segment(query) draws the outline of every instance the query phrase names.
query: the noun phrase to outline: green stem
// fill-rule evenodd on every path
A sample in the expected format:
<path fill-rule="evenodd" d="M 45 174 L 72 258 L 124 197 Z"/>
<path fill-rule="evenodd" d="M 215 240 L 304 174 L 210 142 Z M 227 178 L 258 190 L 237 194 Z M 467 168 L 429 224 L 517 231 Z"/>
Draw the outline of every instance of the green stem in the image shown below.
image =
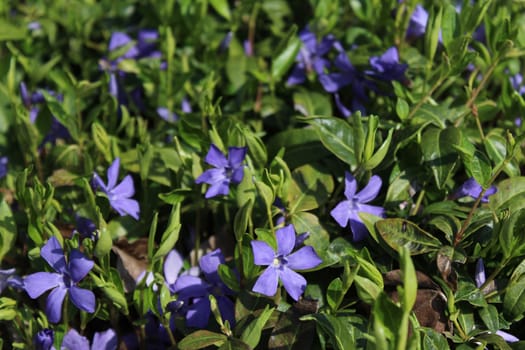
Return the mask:
<path fill-rule="evenodd" d="M 446 77 L 447 76 L 443 76 L 437 81 L 425 95 L 416 105 L 411 111 L 407 117 L 409 121 L 415 114 L 423 105 L 425 103 L 426 103 L 427 99 L 430 98 L 437 88 L 441 86 L 441 84 L 445 81 Z"/>
<path fill-rule="evenodd" d="M 412 216 L 416 215 L 419 210 L 420 207 L 426 191 L 423 189 L 419 194 L 415 205 L 411 210 L 411 211 L 410 215 Z"/>

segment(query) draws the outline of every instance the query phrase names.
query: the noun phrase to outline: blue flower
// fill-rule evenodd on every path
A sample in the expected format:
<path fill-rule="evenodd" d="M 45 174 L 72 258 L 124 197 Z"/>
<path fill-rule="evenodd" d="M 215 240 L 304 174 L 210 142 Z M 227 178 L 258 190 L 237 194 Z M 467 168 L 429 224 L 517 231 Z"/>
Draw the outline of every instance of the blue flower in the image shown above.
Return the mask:
<path fill-rule="evenodd" d="M 8 171 L 8 161 L 9 161 L 7 156 L 3 156 L 1 157 L 0 158 L 0 179 L 5 177 L 7 175 Z"/>
<path fill-rule="evenodd" d="M 368 231 L 358 214 L 360 212 L 364 212 L 383 217 L 385 210 L 381 207 L 365 204 L 376 198 L 378 194 L 382 184 L 381 178 L 376 175 L 372 176 L 368 184 L 359 192 L 357 192 L 357 181 L 350 173 L 345 172 L 345 189 L 344 194 L 347 199 L 341 202 L 331 211 L 331 215 L 341 227 L 346 227 L 349 222 L 353 235 L 354 241 L 360 241 L 367 237 Z"/>
<path fill-rule="evenodd" d="M 35 334 L 33 341 L 33 344 L 36 350 L 55 350 L 55 347 L 53 346 L 54 340 L 54 334 L 53 330 L 49 329 L 43 329 Z"/>
<path fill-rule="evenodd" d="M 475 199 L 477 199 L 481 193 L 483 189 L 481 185 L 473 178 L 470 178 L 458 188 L 452 198 L 459 198 L 469 196 Z M 488 197 L 496 193 L 498 189 L 494 186 L 492 186 L 486 190 L 481 200 L 482 203 L 488 203 Z"/>
<path fill-rule="evenodd" d="M 214 166 L 216 168 L 208 169 L 196 179 L 196 184 L 206 183 L 210 185 L 205 195 L 205 198 L 210 198 L 219 195 L 228 195 L 230 183 L 238 184 L 242 181 L 244 174 L 244 169 L 242 164 L 246 155 L 247 149 L 246 147 L 228 147 L 228 158 L 213 144 L 212 144 L 205 158 L 206 163 Z"/>
<path fill-rule="evenodd" d="M 0 270 L 0 295 L 4 289 L 9 286 L 10 287 L 18 289 L 23 289 L 23 281 L 20 277 L 16 275 L 16 271 L 13 267 L 12 269 L 2 270 Z"/>
<path fill-rule="evenodd" d="M 60 322 L 61 316 L 62 304 L 67 293 L 69 293 L 71 301 L 80 309 L 93 314 L 95 307 L 95 296 L 92 291 L 80 288 L 76 285 L 89 273 L 95 263 L 87 258 L 79 251 L 75 249 L 71 251 L 68 262 L 66 262 L 63 249 L 58 241 L 55 237 L 51 237 L 48 241 L 41 249 L 41 256 L 57 272 L 38 272 L 27 276 L 24 280 L 24 288 L 31 298 L 36 299 L 45 292 L 51 290 L 46 303 L 46 314 L 50 322 L 55 323 Z"/>
<path fill-rule="evenodd" d="M 178 294 L 178 299 L 184 303 L 183 311 L 185 312 L 186 322 L 188 327 L 203 328 L 207 326 L 211 312 L 211 307 L 209 299 L 210 294 L 214 296 L 217 300 L 219 310 L 223 319 L 228 320 L 233 327 L 235 322 L 234 309 L 234 305 L 228 296 L 234 294 L 221 280 L 218 273 L 218 266 L 225 263 L 224 257 L 220 249 L 216 250 L 201 257 L 199 264 L 201 270 L 204 275 L 204 278 L 188 275 L 181 275 L 170 288 L 174 292 Z"/>
<path fill-rule="evenodd" d="M 407 64 L 400 64 L 398 52 L 396 47 L 390 47 L 384 54 L 380 56 L 376 56 L 370 57 L 370 64 L 373 70 L 365 72 L 372 77 L 377 79 L 386 81 L 390 81 L 394 80 L 402 82 L 406 80 L 405 73 L 408 66 Z"/>
<path fill-rule="evenodd" d="M 302 84 L 306 79 L 308 73 L 315 71 L 318 75 L 323 73 L 325 69 L 330 66 L 330 62 L 328 58 L 322 57 L 325 55 L 336 45 L 340 46 L 332 35 L 324 36 L 319 43 L 314 33 L 313 34 L 307 26 L 299 33 L 299 37 L 303 43 L 303 44 L 296 58 L 297 63 L 293 69 L 286 83 L 288 86 Z"/>
<path fill-rule="evenodd" d="M 297 243 L 294 226 L 290 224 L 276 231 L 277 252 L 267 242 L 255 240 L 251 242 L 254 256 L 254 261 L 255 265 L 264 266 L 268 266 L 265 270 L 259 277 L 253 287 L 252 291 L 268 296 L 272 296 L 276 295 L 279 279 L 288 293 L 293 299 L 297 301 L 306 288 L 307 283 L 305 278 L 293 270 L 304 270 L 314 268 L 323 262 L 311 246 L 305 246 L 293 253 L 292 252 Z"/>
<path fill-rule="evenodd" d="M 140 210 L 139 205 L 137 201 L 130 198 L 134 195 L 135 191 L 132 176 L 128 175 L 123 179 L 121 183 L 117 185 L 120 163 L 120 158 L 116 158 L 108 169 L 107 173 L 108 181 L 107 186 L 95 171 L 94 176 L 94 181 L 97 187 L 101 189 L 107 196 L 111 207 L 117 211 L 122 216 L 129 215 L 138 221 Z"/>
<path fill-rule="evenodd" d="M 89 340 L 85 337 L 81 336 L 75 329 L 70 329 L 64 337 L 62 342 L 61 349 L 68 350 L 113 350 L 117 349 L 117 335 L 113 329 L 109 329 L 103 332 L 95 332 L 92 343 L 90 347 Z"/>

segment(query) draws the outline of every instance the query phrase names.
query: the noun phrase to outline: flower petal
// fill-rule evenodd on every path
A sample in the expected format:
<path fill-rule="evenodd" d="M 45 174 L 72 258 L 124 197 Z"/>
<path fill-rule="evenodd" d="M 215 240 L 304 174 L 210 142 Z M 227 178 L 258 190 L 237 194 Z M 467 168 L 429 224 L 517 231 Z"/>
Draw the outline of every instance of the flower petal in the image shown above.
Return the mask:
<path fill-rule="evenodd" d="M 305 66 L 296 65 L 292 70 L 292 71 L 286 82 L 286 86 L 291 86 L 301 84 L 305 81 L 306 81 L 306 73 L 304 67 Z"/>
<path fill-rule="evenodd" d="M 321 264 L 322 261 L 315 251 L 312 246 L 304 246 L 286 258 L 287 262 L 286 266 L 294 270 L 303 270 L 313 268 Z"/>
<path fill-rule="evenodd" d="M 57 323 L 60 321 L 61 317 L 62 306 L 65 296 L 67 292 L 67 288 L 64 286 L 59 286 L 51 291 L 47 299 L 46 304 L 46 308 L 45 312 L 48 318 L 49 322 L 53 323 Z"/>
<path fill-rule="evenodd" d="M 228 195 L 229 193 L 229 180 L 224 180 L 224 181 L 213 184 L 209 187 L 204 197 L 208 199 L 219 195 Z"/>
<path fill-rule="evenodd" d="M 284 287 L 288 293 L 296 302 L 303 293 L 306 288 L 307 283 L 305 278 L 299 274 L 285 266 L 284 265 L 281 275 L 281 281 Z"/>
<path fill-rule="evenodd" d="M 122 181 L 122 182 L 115 187 L 110 190 L 109 195 L 108 195 L 110 200 L 115 199 L 129 198 L 135 194 L 134 184 L 131 175 L 127 175 Z"/>
<path fill-rule="evenodd" d="M 119 199 L 110 201 L 110 206 L 114 209 L 122 216 L 129 215 L 135 219 L 135 220 L 139 220 L 140 209 L 139 204 L 136 200 L 132 199 Z"/>
<path fill-rule="evenodd" d="M 87 338 L 80 335 L 76 330 L 72 328 L 68 332 L 64 337 L 62 342 L 61 349 L 72 350 L 90 350 L 89 342 Z M 94 350 L 100 350 L 97 348 L 93 347 Z"/>
<path fill-rule="evenodd" d="M 108 193 L 108 189 L 104 182 L 96 172 L 93 175 L 93 181 L 95 189 L 99 189 L 103 191 L 103 192 L 107 194 Z"/>
<path fill-rule="evenodd" d="M 186 316 L 186 323 L 188 327 L 201 328 L 205 328 L 208 324 L 210 314 L 211 310 L 210 303 L 209 299 L 207 297 L 203 297 L 197 302 L 191 305 L 188 309 Z"/>
<path fill-rule="evenodd" d="M 33 299 L 37 298 L 45 292 L 50 289 L 54 288 L 63 283 L 63 276 L 57 273 L 43 272 L 38 272 L 27 276 L 24 280 L 24 288 L 30 297 Z"/>
<path fill-rule="evenodd" d="M 173 249 L 167 255 L 164 264 L 164 273 L 165 279 L 168 285 L 172 285 L 176 280 L 183 266 L 183 258 L 177 250 Z"/>
<path fill-rule="evenodd" d="M 361 204 L 362 203 L 366 203 L 376 198 L 380 190 L 382 183 L 382 181 L 380 177 L 376 175 L 373 175 L 367 185 L 358 193 L 355 196 Z"/>
<path fill-rule="evenodd" d="M 349 172 L 345 172 L 345 189 L 344 193 L 346 198 L 350 200 L 355 196 L 357 189 L 357 182 L 353 175 Z"/>
<path fill-rule="evenodd" d="M 365 204 L 358 204 L 358 212 L 364 212 L 378 216 L 383 217 L 384 215 L 384 210 L 382 207 L 369 205 Z"/>
<path fill-rule="evenodd" d="M 224 296 L 217 296 L 217 301 L 219 310 L 223 320 L 228 320 L 231 326 L 234 327 L 235 325 L 235 311 L 234 313 L 235 308 L 234 304 L 228 297 Z"/>
<path fill-rule="evenodd" d="M 173 293 L 178 293 L 180 299 L 184 299 L 183 300 L 191 298 L 201 297 L 207 294 L 207 290 L 208 284 L 200 278 L 195 276 L 185 275 L 181 275 L 175 282 L 172 289 Z"/>
<path fill-rule="evenodd" d="M 213 144 L 211 144 L 210 148 L 205 158 L 206 163 L 212 165 L 217 168 L 224 168 L 228 165 L 228 161 L 224 155 L 219 149 L 218 147 Z"/>
<path fill-rule="evenodd" d="M 131 38 L 126 34 L 122 32 L 113 32 L 110 39 L 109 46 L 108 48 L 110 52 L 115 50 L 131 42 Z"/>
<path fill-rule="evenodd" d="M 227 180 L 224 168 L 213 168 L 205 171 L 194 181 L 198 184 L 203 183 L 212 184 L 219 183 L 225 180 Z"/>
<path fill-rule="evenodd" d="M 335 93 L 334 96 L 335 102 L 337 107 L 343 116 L 347 118 L 352 114 L 350 110 L 342 103 L 339 93 Z"/>
<path fill-rule="evenodd" d="M 66 261 L 64 256 L 64 252 L 57 238 L 53 236 L 46 243 L 41 249 L 41 257 L 47 261 L 49 265 L 53 267 L 54 270 L 61 273 L 65 272 L 66 265 Z"/>
<path fill-rule="evenodd" d="M 254 240 L 250 242 L 252 247 L 254 258 L 254 264 L 259 266 L 264 265 L 271 265 L 276 254 L 272 247 L 270 247 L 267 243 L 263 241 Z"/>
<path fill-rule="evenodd" d="M 503 331 L 499 330 L 495 333 L 498 335 L 503 338 L 506 342 L 516 342 L 520 341 L 520 339 L 513 335 Z"/>
<path fill-rule="evenodd" d="M 276 294 L 278 283 L 279 273 L 277 269 L 271 266 L 269 266 L 259 277 L 256 282 L 252 289 L 252 291 L 268 296 L 273 296 Z"/>
<path fill-rule="evenodd" d="M 109 329 L 103 332 L 97 332 L 94 334 L 93 341 L 91 348 L 94 350 L 115 350 L 117 347 L 117 335 L 113 329 Z"/>
<path fill-rule="evenodd" d="M 368 230 L 359 217 L 354 213 L 352 213 L 350 217 L 350 225 L 353 235 L 353 239 L 355 243 L 364 239 L 368 236 Z"/>
<path fill-rule="evenodd" d="M 476 264 L 475 277 L 476 286 L 479 288 L 485 283 L 486 279 L 485 268 L 483 263 L 483 259 L 479 258 Z"/>
<path fill-rule="evenodd" d="M 246 155 L 247 149 L 247 147 L 228 147 L 228 162 L 230 167 L 235 168 L 242 166 L 242 162 L 243 162 Z"/>
<path fill-rule="evenodd" d="M 210 282 L 216 283 L 221 281 L 218 275 L 218 268 L 220 264 L 224 264 L 225 260 L 224 256 L 219 248 L 201 257 L 200 262 L 199 260 L 199 265 L 207 280 Z"/>
<path fill-rule="evenodd" d="M 340 202 L 330 213 L 330 214 L 338 224 L 342 227 L 346 227 L 350 218 L 350 215 L 352 211 L 351 206 L 351 201 L 347 200 Z"/>
<path fill-rule="evenodd" d="M 286 256 L 291 253 L 294 247 L 296 238 L 294 226 L 291 224 L 279 229 L 276 231 L 277 247 L 277 251 L 278 255 L 282 256 Z"/>
<path fill-rule="evenodd" d="M 121 158 L 117 157 L 110 166 L 107 171 L 108 183 L 107 187 L 110 192 L 115 186 L 117 182 L 119 173 L 120 163 L 120 159 Z"/>
<path fill-rule="evenodd" d="M 232 175 L 231 178 L 231 182 L 237 184 L 241 182 L 244 176 L 244 167 L 241 166 L 234 170 Z"/>
<path fill-rule="evenodd" d="M 70 296 L 71 300 L 76 307 L 80 309 L 89 313 L 94 313 L 96 304 L 95 300 L 95 296 L 93 292 L 89 290 L 77 287 L 78 286 L 72 286 L 70 289 Z"/>
<path fill-rule="evenodd" d="M 88 258 L 77 249 L 73 249 L 70 254 L 69 259 L 69 264 L 68 269 L 73 282 L 77 283 L 85 277 L 94 266 L 94 261 L 87 259 Z"/>

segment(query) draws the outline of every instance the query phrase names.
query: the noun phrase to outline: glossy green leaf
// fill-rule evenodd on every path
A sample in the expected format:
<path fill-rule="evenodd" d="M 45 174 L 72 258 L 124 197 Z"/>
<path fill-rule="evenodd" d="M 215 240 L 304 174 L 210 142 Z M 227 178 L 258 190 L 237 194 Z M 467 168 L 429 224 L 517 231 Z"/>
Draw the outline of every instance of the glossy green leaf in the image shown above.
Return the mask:
<path fill-rule="evenodd" d="M 17 226 L 10 207 L 3 198 L 0 203 L 0 263 L 4 256 L 11 250 L 15 243 L 17 235 Z"/>
<path fill-rule="evenodd" d="M 297 37 L 291 37 L 287 45 L 282 52 L 279 53 L 274 59 L 272 63 L 271 74 L 274 81 L 277 81 L 282 78 L 282 77 L 294 63 L 297 55 L 302 45 L 302 41 Z"/>
<path fill-rule="evenodd" d="M 424 159 L 426 163 L 432 170 L 436 184 L 438 188 L 443 188 L 446 182 L 450 177 L 457 164 L 458 155 L 455 146 L 459 146 L 461 142 L 461 134 L 458 128 L 451 127 L 446 129 L 430 128 L 423 134 L 421 142 L 421 147 Z"/>
<path fill-rule="evenodd" d="M 317 133 L 320 140 L 326 148 L 341 160 L 352 167 L 352 168 L 356 166 L 356 160 L 355 151 L 353 147 L 354 141 L 353 131 L 350 125 L 344 120 L 331 117 L 316 117 L 312 118 L 304 119 L 304 121 L 313 126 Z"/>
<path fill-rule="evenodd" d="M 354 333 L 349 329 L 352 327 L 345 319 L 330 315 L 318 313 L 301 317 L 301 320 L 314 320 L 320 329 L 329 336 L 331 344 L 337 349 L 342 350 L 351 350 L 356 348 L 355 340 L 352 335 Z"/>
<path fill-rule="evenodd" d="M 242 333 L 241 340 L 251 347 L 251 348 L 255 348 L 259 343 L 261 335 L 263 328 L 272 314 L 275 308 L 271 308 L 267 305 L 263 311 L 259 314 L 257 318 L 248 325 L 246 327 Z"/>
<path fill-rule="evenodd" d="M 191 350 L 204 348 L 210 346 L 215 346 L 219 347 L 227 341 L 227 336 L 223 334 L 213 332 L 206 330 L 198 330 L 188 335 L 181 340 L 178 344 L 178 348 L 182 350 Z"/>
<path fill-rule="evenodd" d="M 415 224 L 409 221 L 402 219 L 395 218 L 393 219 L 385 219 L 377 222 L 376 227 L 384 241 L 393 249 L 399 252 L 402 246 L 406 246 L 409 250 L 411 255 L 417 255 L 438 250 L 442 245 L 440 241 L 429 233 L 421 229 Z"/>
<path fill-rule="evenodd" d="M 162 233 L 161 241 L 158 248 L 155 252 L 153 256 L 153 261 L 163 258 L 175 245 L 178 240 L 181 227 L 180 218 L 180 202 L 172 207 L 167 227 L 163 234 Z"/>
<path fill-rule="evenodd" d="M 308 211 L 322 206 L 327 200 L 334 187 L 333 179 L 327 170 L 319 166 L 305 165 L 292 171 L 292 180 L 289 186 L 286 200 L 287 204 L 287 208 L 290 215 L 300 211 Z"/>

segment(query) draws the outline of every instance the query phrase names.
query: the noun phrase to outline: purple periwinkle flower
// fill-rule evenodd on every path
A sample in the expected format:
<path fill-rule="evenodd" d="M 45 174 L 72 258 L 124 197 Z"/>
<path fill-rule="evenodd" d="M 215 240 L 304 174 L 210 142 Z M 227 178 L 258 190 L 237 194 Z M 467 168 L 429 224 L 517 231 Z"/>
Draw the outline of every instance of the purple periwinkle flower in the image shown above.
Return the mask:
<path fill-rule="evenodd" d="M 325 68 L 330 67 L 330 61 L 326 58 L 322 56 L 326 55 L 336 43 L 335 38 L 331 35 L 325 36 L 319 42 L 314 33 L 313 34 L 307 26 L 299 33 L 299 37 L 303 43 L 303 44 L 296 58 L 297 63 L 293 69 L 286 83 L 289 86 L 303 83 L 307 79 L 307 74 L 313 71 L 318 74 L 322 74 Z M 337 43 L 338 47 L 341 45 Z"/>
<path fill-rule="evenodd" d="M 357 181 L 349 172 L 345 172 L 345 189 L 344 194 L 347 199 L 341 202 L 331 211 L 331 215 L 341 227 L 346 227 L 349 223 L 353 234 L 353 238 L 356 242 L 364 239 L 367 235 L 368 231 L 358 214 L 364 212 L 379 216 L 384 216 L 384 208 L 365 204 L 376 198 L 378 194 L 382 184 L 381 178 L 376 175 L 372 176 L 368 184 L 359 192 L 357 192 Z"/>
<path fill-rule="evenodd" d="M 485 269 L 484 264 L 482 259 L 481 258 L 477 261 L 476 265 L 475 278 L 476 286 L 479 288 L 485 283 L 486 279 Z M 505 341 L 510 342 L 516 342 L 520 340 L 520 339 L 513 335 L 503 331 L 499 330 L 498 331 L 494 332 L 505 340 Z"/>
<path fill-rule="evenodd" d="M 167 255 L 165 259 L 163 267 L 165 280 L 168 287 L 173 294 L 174 292 L 174 285 L 182 269 L 183 265 L 183 259 L 181 255 L 177 250 L 173 249 Z"/>
<path fill-rule="evenodd" d="M 459 198 L 469 196 L 475 199 L 477 199 L 481 193 L 483 189 L 481 185 L 473 178 L 470 178 L 458 188 L 452 198 Z M 488 197 L 496 193 L 498 189 L 494 186 L 492 186 L 486 190 L 481 200 L 482 203 L 488 203 Z"/>
<path fill-rule="evenodd" d="M 211 307 L 209 299 L 210 294 L 216 298 L 219 310 L 223 319 L 228 321 L 233 326 L 235 322 L 234 309 L 234 305 L 228 296 L 233 295 L 233 291 L 226 286 L 219 277 L 218 270 L 219 265 L 225 263 L 225 259 L 220 249 L 215 250 L 201 257 L 199 264 L 201 270 L 204 275 L 204 279 L 194 276 L 188 274 L 179 276 L 170 289 L 174 292 L 178 294 L 178 297 L 184 304 L 183 310 L 185 313 L 187 327 L 204 328 L 207 326 L 211 311 Z"/>
<path fill-rule="evenodd" d="M 410 18 L 409 25 L 407 31 L 406 36 L 410 38 L 417 38 L 423 36 L 425 33 L 426 27 L 428 20 L 429 15 L 422 5 L 418 4 L 415 8 Z"/>
<path fill-rule="evenodd" d="M 98 332 L 94 334 L 93 341 L 90 347 L 89 341 L 86 337 L 82 336 L 74 329 L 70 329 L 64 337 L 62 342 L 61 349 L 70 350 L 115 350 L 117 347 L 117 335 L 113 329 L 109 329 L 103 332 Z"/>
<path fill-rule="evenodd" d="M 41 256 L 57 272 L 38 272 L 27 276 L 24 280 L 24 288 L 31 298 L 36 299 L 45 292 L 51 290 L 46 303 L 46 314 L 50 322 L 55 323 L 60 322 L 61 316 L 62 304 L 67 293 L 69 293 L 70 299 L 76 307 L 89 313 L 93 313 L 95 309 L 95 296 L 93 292 L 89 290 L 80 288 L 76 285 L 89 273 L 95 263 L 87 258 L 78 250 L 73 249 L 69 256 L 69 261 L 66 262 L 63 250 L 59 242 L 55 237 L 51 237 L 48 241 L 41 249 Z"/>
<path fill-rule="evenodd" d="M 53 346 L 54 340 L 54 334 L 53 330 L 49 329 L 43 329 L 35 334 L 33 341 L 34 348 L 37 350 L 53 350 L 56 348 Z"/>
<path fill-rule="evenodd" d="M 122 216 L 129 215 L 138 221 L 140 212 L 139 203 L 135 200 L 131 198 L 135 192 L 133 181 L 131 175 L 127 175 L 120 184 L 117 185 L 120 163 L 120 158 L 116 158 L 108 169 L 107 173 L 108 181 L 107 186 L 95 171 L 94 176 L 94 182 L 107 196 L 111 207 L 117 211 Z"/>
<path fill-rule="evenodd" d="M 365 72 L 372 77 L 381 80 L 386 81 L 390 81 L 394 80 L 402 82 L 406 80 L 405 73 L 408 66 L 407 64 L 399 64 L 399 58 L 398 51 L 396 47 L 392 47 L 385 51 L 384 55 L 370 57 L 370 64 L 373 70 Z"/>
<path fill-rule="evenodd" d="M 75 214 L 75 218 L 76 228 L 77 232 L 80 234 L 81 238 L 92 238 L 97 228 L 94 222 L 91 220 L 85 217 L 83 217 L 77 214 Z"/>
<path fill-rule="evenodd" d="M 306 289 L 307 282 L 305 278 L 293 270 L 305 270 L 313 268 L 321 264 L 322 260 L 311 246 L 305 246 L 292 253 L 293 248 L 296 244 L 296 236 L 294 226 L 290 224 L 276 231 L 277 248 L 276 252 L 267 242 L 255 240 L 251 242 L 254 256 L 254 261 L 255 265 L 264 266 L 268 266 L 259 277 L 252 289 L 252 291 L 268 296 L 273 296 L 276 294 L 279 280 L 292 298 L 297 301 Z"/>
<path fill-rule="evenodd" d="M 231 31 L 229 31 L 221 41 L 219 45 L 218 51 L 220 52 L 224 52 L 225 51 L 229 48 L 231 41 L 233 38 L 233 32 Z"/>
<path fill-rule="evenodd" d="M 242 181 L 244 174 L 243 162 L 246 155 L 247 149 L 246 147 L 228 147 L 228 158 L 213 144 L 212 144 L 205 158 L 205 162 L 215 167 L 207 170 L 196 179 L 196 184 L 206 183 L 210 185 L 205 195 L 205 198 L 210 198 L 219 195 L 228 195 L 230 183 L 238 184 Z"/>

